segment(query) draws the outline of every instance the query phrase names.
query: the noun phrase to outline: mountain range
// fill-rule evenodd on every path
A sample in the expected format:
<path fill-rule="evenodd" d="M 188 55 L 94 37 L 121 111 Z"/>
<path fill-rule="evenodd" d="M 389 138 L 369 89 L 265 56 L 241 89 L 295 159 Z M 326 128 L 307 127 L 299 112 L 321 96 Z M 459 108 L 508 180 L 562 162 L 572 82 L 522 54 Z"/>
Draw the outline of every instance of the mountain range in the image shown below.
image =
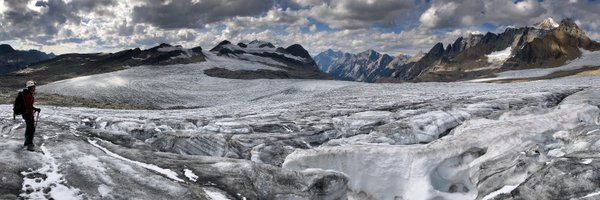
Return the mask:
<path fill-rule="evenodd" d="M 29 50 L 25 51 L 12 49 L 14 48 L 7 44 L 0 44 L 0 74 L 5 74 L 17 70 L 21 69 L 33 63 L 49 59 L 56 57 L 53 53 L 49 54 L 35 50 Z"/>
<path fill-rule="evenodd" d="M 205 70 L 205 73 L 210 76 L 225 78 L 246 79 L 257 79 L 261 78 L 274 79 L 286 78 L 303 79 L 330 79 L 330 76 L 321 71 L 313 59 L 305 48 L 298 44 L 290 45 L 288 48 L 278 47 L 269 42 L 255 40 L 246 44 L 241 42 L 236 45 L 226 40 L 221 42 L 209 51 L 219 56 L 223 56 L 236 59 L 267 64 L 277 70 L 257 69 L 259 70 L 231 70 L 217 67 Z"/>
<path fill-rule="evenodd" d="M 321 53 L 312 58 L 306 49 L 297 43 L 286 47 L 277 47 L 270 42 L 254 40 L 250 42 L 233 44 L 225 39 L 207 52 L 200 46 L 189 49 L 168 44 L 161 44 L 153 48 L 142 50 L 138 48 L 125 50 L 114 53 L 68 54 L 57 56 L 36 51 L 18 51 L 7 45 L 0 45 L 0 74 L 4 80 L 0 88 L 18 88 L 25 79 L 33 79 L 46 83 L 75 77 L 121 70 L 132 66 L 184 64 L 207 61 L 207 53 L 214 54 L 216 58 L 221 57 L 267 65 L 271 68 L 251 69 L 229 69 L 217 66 L 203 71 L 210 76 L 223 78 L 242 79 L 335 79 L 368 82 L 408 82 L 431 81 L 454 81 L 493 77 L 500 72 L 525 69 L 557 67 L 582 56 L 584 51 L 600 51 L 600 44 L 590 39 L 572 19 L 566 19 L 557 24 L 550 18 L 528 27 L 508 28 L 502 33 L 471 34 L 458 38 L 452 43 L 446 46 L 442 43 L 437 43 L 426 53 L 420 52 L 412 56 L 400 54 L 395 56 L 380 53 L 372 49 L 355 54 L 329 50 Z"/>
<path fill-rule="evenodd" d="M 582 50 L 591 51 L 600 50 L 600 44 L 589 39 L 585 33 L 570 19 L 561 20 L 560 26 L 553 28 L 526 27 L 516 28 L 508 28 L 501 34 L 487 33 L 474 45 L 455 54 L 448 53 L 448 47 L 444 51 L 440 43 L 429 52 L 426 60 L 422 60 L 411 66 L 406 66 L 407 69 L 413 69 L 412 73 L 402 73 L 394 78 L 402 80 L 429 81 L 450 81 L 470 79 L 480 77 L 492 76 L 496 73 L 509 70 L 557 67 L 582 55 Z"/>
<path fill-rule="evenodd" d="M 205 51 L 199 46 L 189 49 L 177 45 L 163 44 L 144 50 L 138 48 L 120 51 L 115 53 L 66 54 L 30 65 L 23 69 L 9 73 L 0 76 L 4 80 L 0 85 L 0 89 L 19 89 L 26 80 L 33 79 L 43 84 L 66 79 L 121 70 L 134 66 L 149 65 L 163 66 L 177 64 L 187 64 L 207 61 L 207 54 L 236 60 L 247 61 L 246 63 L 260 63 L 271 67 L 270 69 L 246 70 L 232 70 L 217 66 L 203 71 L 210 76 L 223 78 L 242 79 L 284 79 L 288 78 L 303 79 L 333 79 L 329 75 L 319 70 L 315 62 L 307 51 L 301 45 L 295 44 L 286 48 L 276 47 L 269 42 L 259 41 L 253 41 L 247 44 L 241 43 L 234 45 L 227 41 L 223 41 L 209 51 Z"/>
<path fill-rule="evenodd" d="M 357 54 L 345 53 L 330 49 L 315 56 L 315 60 L 321 70 L 340 80 L 360 81 L 367 82 L 374 82 L 382 78 L 391 76 L 397 69 L 397 67 L 402 65 L 410 61 L 412 57 L 410 56 L 401 54 L 396 56 L 391 56 L 387 54 L 383 54 L 371 49 Z"/>
<path fill-rule="evenodd" d="M 26 80 L 31 79 L 43 84 L 75 77 L 104 73 L 120 70 L 133 66 L 148 65 L 164 65 L 190 63 L 204 61 L 205 57 L 202 53 L 202 47 L 197 47 L 190 49 L 186 49 L 180 46 L 174 46 L 167 44 L 160 44 L 159 46 L 144 50 L 138 48 L 120 51 L 115 53 L 68 54 L 60 55 L 54 58 L 35 63 L 23 69 L 0 76 L 3 80 L 7 80 L 0 84 L 0 88 L 20 88 Z"/>
<path fill-rule="evenodd" d="M 589 51 L 595 51 L 600 50 L 600 44 L 590 39 L 578 26 L 572 19 L 561 20 L 560 24 L 549 18 L 528 27 L 508 28 L 503 33 L 470 34 L 466 36 L 457 38 L 454 42 L 444 47 L 444 43 L 437 43 L 425 54 L 420 53 L 409 60 L 404 57 L 397 57 L 397 62 L 384 63 L 390 59 L 384 59 L 376 56 L 388 56 L 384 54 L 372 53 L 373 57 L 364 55 L 370 54 L 365 52 L 352 56 L 352 54 L 340 54 L 330 50 L 321 53 L 315 56 L 320 69 L 339 79 L 369 82 L 388 82 L 449 81 L 466 80 L 485 77 L 493 77 L 497 73 L 510 70 L 557 67 L 582 56 L 582 50 Z M 358 61 L 362 58 L 367 58 L 367 61 Z"/>

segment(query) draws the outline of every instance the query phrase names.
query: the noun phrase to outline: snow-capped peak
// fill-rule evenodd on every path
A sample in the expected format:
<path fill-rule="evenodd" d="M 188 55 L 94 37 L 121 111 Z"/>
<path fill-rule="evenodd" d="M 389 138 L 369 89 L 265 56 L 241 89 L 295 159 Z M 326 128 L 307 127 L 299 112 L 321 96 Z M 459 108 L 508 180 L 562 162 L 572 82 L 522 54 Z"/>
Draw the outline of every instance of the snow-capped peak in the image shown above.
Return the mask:
<path fill-rule="evenodd" d="M 539 22 L 534 24 L 533 26 L 536 28 L 541 29 L 551 29 L 559 27 L 559 24 L 552 19 L 554 18 L 549 17 Z"/>
<path fill-rule="evenodd" d="M 248 45 L 247 44 L 248 48 L 264 48 L 266 47 L 271 48 L 275 48 L 275 47 L 272 43 L 264 41 L 257 40 L 253 40 L 255 41 L 251 41 Z"/>

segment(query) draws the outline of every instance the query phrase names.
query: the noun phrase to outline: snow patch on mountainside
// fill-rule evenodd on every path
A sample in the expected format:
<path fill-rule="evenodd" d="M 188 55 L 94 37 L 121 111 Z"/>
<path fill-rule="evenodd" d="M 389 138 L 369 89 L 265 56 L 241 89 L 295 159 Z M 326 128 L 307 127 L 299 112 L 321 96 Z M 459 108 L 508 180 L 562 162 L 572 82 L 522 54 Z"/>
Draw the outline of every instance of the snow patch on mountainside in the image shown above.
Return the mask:
<path fill-rule="evenodd" d="M 499 51 L 493 52 L 490 54 L 486 55 L 488 62 L 493 63 L 504 62 L 509 59 L 512 51 L 512 47 L 509 46 L 509 47 L 503 50 Z"/>
<path fill-rule="evenodd" d="M 252 62 L 257 62 L 272 65 L 282 66 L 286 66 L 286 65 L 280 62 L 274 60 L 270 58 L 262 57 L 251 54 L 245 53 L 241 54 L 236 54 L 235 57 L 237 57 L 243 60 L 251 61 Z M 278 70 L 280 70 L 279 68 Z"/>
<path fill-rule="evenodd" d="M 227 45 L 223 45 L 223 47 L 235 52 L 236 51 L 244 52 L 247 54 L 263 54 L 267 53 L 280 55 L 290 59 L 296 60 L 302 62 L 306 62 L 306 59 L 301 57 L 292 55 L 290 54 L 279 52 L 278 53 L 277 48 L 265 47 L 259 48 L 258 45 L 251 46 L 249 45 L 248 47 L 244 48 L 237 45 L 231 44 L 225 44 Z"/>

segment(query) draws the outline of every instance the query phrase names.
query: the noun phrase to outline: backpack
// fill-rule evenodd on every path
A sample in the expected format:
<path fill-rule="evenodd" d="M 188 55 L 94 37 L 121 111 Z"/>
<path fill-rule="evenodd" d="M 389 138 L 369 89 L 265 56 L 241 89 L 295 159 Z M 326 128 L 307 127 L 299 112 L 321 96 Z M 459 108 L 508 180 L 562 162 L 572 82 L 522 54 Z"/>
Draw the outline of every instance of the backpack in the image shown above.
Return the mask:
<path fill-rule="evenodd" d="M 23 92 L 19 92 L 15 100 L 13 107 L 13 119 L 16 119 L 16 115 L 21 115 L 25 114 L 26 110 L 25 103 L 23 95 Z"/>

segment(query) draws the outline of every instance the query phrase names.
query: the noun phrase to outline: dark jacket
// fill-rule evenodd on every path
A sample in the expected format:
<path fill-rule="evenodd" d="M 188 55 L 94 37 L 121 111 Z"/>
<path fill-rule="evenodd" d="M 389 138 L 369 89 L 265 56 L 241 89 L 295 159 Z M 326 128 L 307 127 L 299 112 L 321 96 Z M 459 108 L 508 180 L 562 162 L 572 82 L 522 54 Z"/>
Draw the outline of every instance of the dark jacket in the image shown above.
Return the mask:
<path fill-rule="evenodd" d="M 38 109 L 33 106 L 35 99 L 33 95 L 30 91 L 26 89 L 26 90 L 23 91 L 23 98 L 25 102 L 25 112 L 24 117 L 31 119 L 35 118 L 34 117 L 34 111 Z"/>

